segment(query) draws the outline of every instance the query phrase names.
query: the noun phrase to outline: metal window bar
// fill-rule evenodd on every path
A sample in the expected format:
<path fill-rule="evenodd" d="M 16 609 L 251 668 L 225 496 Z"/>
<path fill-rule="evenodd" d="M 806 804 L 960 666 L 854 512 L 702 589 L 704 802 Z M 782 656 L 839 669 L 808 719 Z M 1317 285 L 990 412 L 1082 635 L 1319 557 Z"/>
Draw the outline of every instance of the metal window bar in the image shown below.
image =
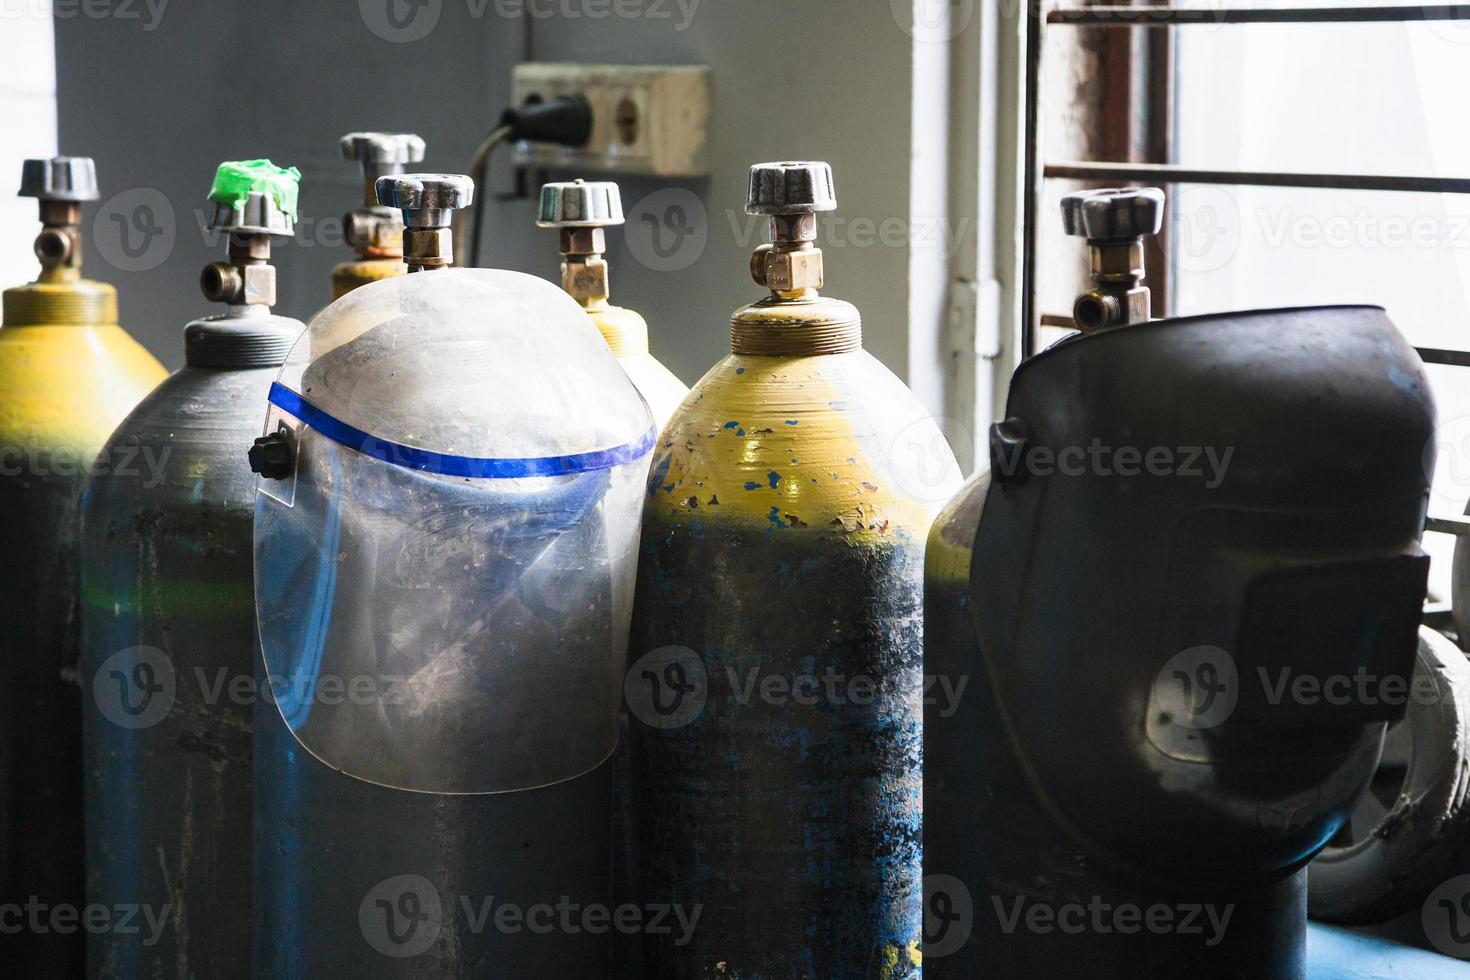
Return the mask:
<path fill-rule="evenodd" d="M 1163 5 L 1056 7 L 1048 9 L 1044 2 L 1026 4 L 1027 29 L 1026 124 L 1021 357 L 1034 353 L 1038 327 L 1069 322 L 1066 318 L 1039 315 L 1035 308 L 1039 209 L 1043 182 L 1049 179 L 1245 185 L 1470 194 L 1470 179 L 1369 175 L 1210 170 L 1159 164 L 1104 162 L 1042 162 L 1039 142 L 1043 44 L 1045 25 L 1081 27 L 1150 28 L 1206 24 L 1365 23 L 1470 20 L 1470 4 L 1432 4 L 1408 6 L 1185 9 Z M 1422 359 L 1429 363 L 1470 367 L 1470 351 L 1417 348 Z M 1470 535 L 1470 527 L 1456 527 L 1451 533 Z"/>
<path fill-rule="evenodd" d="M 1201 24 L 1368 23 L 1470 19 L 1470 4 L 1422 4 L 1354 7 L 1230 8 L 1219 9 L 1137 5 L 1078 8 L 1056 8 L 1047 12 L 1046 21 L 1051 24 L 1103 27 L 1160 27 Z"/>

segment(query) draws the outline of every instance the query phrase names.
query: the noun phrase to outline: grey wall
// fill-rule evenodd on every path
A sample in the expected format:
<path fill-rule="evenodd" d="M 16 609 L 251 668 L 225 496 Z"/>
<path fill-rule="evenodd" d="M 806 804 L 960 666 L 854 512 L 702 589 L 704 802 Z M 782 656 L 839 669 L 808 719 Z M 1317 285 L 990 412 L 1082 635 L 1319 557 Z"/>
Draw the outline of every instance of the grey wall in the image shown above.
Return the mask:
<path fill-rule="evenodd" d="M 508 95 L 507 67 L 520 49 L 521 31 L 502 24 L 473 29 L 453 23 L 451 3 L 428 51 L 428 44 L 390 44 L 373 36 L 358 17 L 356 3 L 230 2 L 220 0 L 171 1 L 150 31 L 146 21 L 79 17 L 56 20 L 60 152 L 95 156 L 104 199 L 96 208 L 88 269 L 118 286 L 123 323 L 172 367 L 182 363 L 181 328 L 187 320 L 211 310 L 196 288 L 199 269 L 222 252 L 200 230 L 205 197 L 219 160 L 260 157 L 300 167 L 304 176 L 299 241 L 277 248 L 281 312 L 305 318 L 330 298 L 329 270 L 349 253 L 339 243 L 339 217 L 361 192 L 351 165 L 337 157 L 336 136 L 356 128 L 416 128 L 430 141 L 436 166 L 469 158 L 485 116 Z M 152 209 L 165 232 L 136 260 L 122 251 L 116 218 L 132 221 L 139 205 Z M 144 239 L 133 230 L 134 247 Z"/>
<path fill-rule="evenodd" d="M 143 5 L 140 19 L 72 17 L 56 23 L 61 151 L 96 156 L 104 191 L 89 269 L 119 286 L 125 324 L 171 366 L 181 363 L 181 326 L 209 309 L 195 287 L 198 270 L 219 251 L 197 228 L 213 168 L 222 159 L 264 156 L 303 170 L 303 220 L 298 242 L 279 248 L 280 311 L 305 318 L 328 299 L 330 268 L 348 254 L 338 242 L 338 216 L 353 204 L 359 188 L 351 165 L 337 158 L 336 137 L 353 129 L 413 129 L 429 141 L 427 168 L 460 172 L 508 98 L 510 67 L 519 59 L 710 65 L 714 73 L 709 178 L 676 183 L 699 197 L 708 243 L 687 268 L 668 272 L 644 266 L 628 249 L 625 237 L 654 231 L 639 220 L 612 236 L 613 300 L 643 311 L 651 324 L 656 354 L 691 383 L 725 351 L 727 313 L 761 294 L 747 278 L 748 249 L 764 239 L 764 228 L 740 212 L 747 165 L 773 158 L 826 158 L 835 170 L 840 212 L 828 226 L 828 293 L 854 301 L 863 312 L 868 348 L 904 376 L 911 358 L 907 244 L 876 241 L 864 230 L 909 217 L 914 42 L 886 0 L 660 0 L 533 0 L 534 17 L 520 0 L 419 0 L 438 23 L 422 40 L 394 43 L 375 35 L 367 24 L 397 0 L 338 2 L 172 0 L 155 19 Z M 534 229 L 530 200 L 495 202 L 481 262 L 555 277 L 557 262 L 553 233 Z M 172 248 L 165 230 L 139 259 L 120 251 L 119 229 L 143 203 L 174 222 Z M 640 201 L 667 181 L 623 179 L 624 207 L 637 216 Z M 513 176 L 501 157 L 485 191 L 508 192 Z"/>

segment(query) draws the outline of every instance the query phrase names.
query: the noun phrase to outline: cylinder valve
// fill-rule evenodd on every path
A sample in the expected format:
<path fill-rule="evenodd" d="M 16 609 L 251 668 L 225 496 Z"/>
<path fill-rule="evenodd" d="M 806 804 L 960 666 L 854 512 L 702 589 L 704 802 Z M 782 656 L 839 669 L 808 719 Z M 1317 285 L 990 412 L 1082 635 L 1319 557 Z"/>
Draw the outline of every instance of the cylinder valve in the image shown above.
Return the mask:
<path fill-rule="evenodd" d="M 402 216 L 396 209 L 379 205 L 376 194 L 376 182 L 380 177 L 402 174 L 406 165 L 423 162 L 426 142 L 416 134 L 405 133 L 355 132 L 342 137 L 339 144 L 343 157 L 358 163 L 363 181 L 363 205 L 344 216 L 344 233 L 347 243 L 367 257 L 396 257 L 402 254 Z"/>
<path fill-rule="evenodd" d="M 226 303 L 243 313 L 252 308 L 263 313 L 276 303 L 276 269 L 270 264 L 272 236 L 289 237 L 295 233 L 300 172 L 294 168 L 280 168 L 265 160 L 223 162 L 219 167 L 209 197 L 213 209 L 207 227 L 228 234 L 228 261 L 209 263 L 201 273 L 200 284 L 204 296 L 211 301 Z"/>
<path fill-rule="evenodd" d="M 563 290 L 584 305 L 606 300 L 609 295 L 609 277 L 607 264 L 603 257 L 606 247 L 604 228 L 625 223 L 619 190 L 616 183 L 576 181 L 544 184 L 541 190 L 538 227 L 558 229 L 563 260 L 561 269 Z"/>
<path fill-rule="evenodd" d="M 748 214 L 769 216 L 771 243 L 759 246 L 752 255 L 751 274 L 756 283 L 779 295 L 803 294 L 820 289 L 823 284 L 823 254 L 816 244 L 816 212 L 836 209 L 833 179 L 829 165 L 824 162 L 773 162 L 754 165 L 750 169 L 746 210 Z"/>
<path fill-rule="evenodd" d="M 39 203 L 39 213 L 43 228 L 35 240 L 34 251 L 46 274 L 79 275 L 82 260 L 79 228 L 81 202 L 98 200 L 98 193 L 94 161 L 90 158 L 57 156 L 49 159 L 28 159 L 24 161 L 19 196 L 36 198 Z"/>
<path fill-rule="evenodd" d="M 1150 290 L 1141 284 L 1145 274 L 1143 236 L 1157 234 L 1163 225 L 1164 193 L 1159 188 L 1126 188 L 1089 191 L 1065 196 L 1061 203 L 1065 234 L 1086 238 L 1089 250 L 1089 273 L 1096 286 L 1077 298 L 1072 316 L 1078 328 L 1085 332 L 1147 321 L 1150 317 Z"/>
<path fill-rule="evenodd" d="M 474 182 L 469 176 L 454 174 L 401 174 L 378 177 L 375 187 L 377 200 L 381 205 L 402 211 L 404 230 L 403 237 L 404 259 L 410 272 L 445 268 L 453 264 L 452 212 L 472 205 L 474 196 Z"/>

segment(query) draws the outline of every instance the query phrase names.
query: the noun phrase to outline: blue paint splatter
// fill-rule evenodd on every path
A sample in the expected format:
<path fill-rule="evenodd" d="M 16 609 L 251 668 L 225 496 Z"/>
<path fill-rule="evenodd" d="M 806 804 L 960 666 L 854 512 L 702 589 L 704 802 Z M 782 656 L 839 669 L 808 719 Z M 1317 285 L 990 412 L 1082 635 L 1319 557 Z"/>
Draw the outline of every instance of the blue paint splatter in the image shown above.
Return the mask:
<path fill-rule="evenodd" d="M 776 471 L 771 471 L 767 473 L 767 478 L 770 488 L 774 489 L 778 487 L 780 480 L 780 474 Z"/>
<path fill-rule="evenodd" d="M 651 496 L 661 484 L 662 485 L 670 467 L 672 459 L 670 454 L 665 454 L 654 466 L 649 478 L 647 493 Z"/>
<path fill-rule="evenodd" d="M 723 428 L 728 430 L 737 428 L 739 425 L 738 421 L 729 421 L 724 424 Z"/>
<path fill-rule="evenodd" d="M 745 430 L 742 428 L 736 430 L 736 435 L 742 438 L 745 434 Z"/>
<path fill-rule="evenodd" d="M 799 424 L 798 420 L 789 419 L 784 421 L 784 424 L 788 426 L 796 426 Z"/>
<path fill-rule="evenodd" d="M 738 375 L 745 374 L 745 367 L 738 367 L 735 373 Z"/>
<path fill-rule="evenodd" d="M 759 485 L 757 482 L 749 481 L 744 484 L 744 490 L 750 491 L 759 489 Z"/>
<path fill-rule="evenodd" d="M 785 528 L 788 526 L 781 521 L 778 507 L 772 506 L 768 515 L 768 519 L 773 526 L 779 528 Z"/>

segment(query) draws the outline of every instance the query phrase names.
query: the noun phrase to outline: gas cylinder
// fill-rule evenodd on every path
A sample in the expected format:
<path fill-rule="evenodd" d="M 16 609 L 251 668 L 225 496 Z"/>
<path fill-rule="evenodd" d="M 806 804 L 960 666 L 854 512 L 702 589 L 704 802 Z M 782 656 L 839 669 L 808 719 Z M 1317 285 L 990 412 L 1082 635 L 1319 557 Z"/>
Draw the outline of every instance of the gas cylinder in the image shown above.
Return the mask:
<path fill-rule="evenodd" d="M 25 160 L 20 195 L 38 198 L 43 227 L 34 245 L 43 270 L 36 282 L 4 291 L 0 351 L 0 465 L 0 509 L 5 553 L 25 562 L 25 570 L 11 576 L 0 598 L 0 637 L 7 674 L 0 691 L 0 903 L 40 904 L 45 916 L 57 905 L 80 906 L 83 894 L 81 788 L 81 687 L 78 681 L 77 500 L 87 473 L 140 469 L 139 460 L 98 458 L 98 451 L 121 419 L 167 374 L 157 360 L 117 325 L 116 294 L 111 286 L 82 278 L 81 202 L 97 200 L 96 170 L 90 157 Z M 82 973 L 83 933 L 27 928 L 7 938 L 7 965 L 22 975 L 73 976 Z"/>
<path fill-rule="evenodd" d="M 538 226 L 558 229 L 562 260 L 560 272 L 563 289 L 580 304 L 650 408 L 657 428 L 665 426 L 689 389 L 650 353 L 646 321 L 638 312 L 609 303 L 610 272 L 606 258 L 606 228 L 624 223 L 619 187 L 615 182 L 591 182 L 580 180 L 543 184 L 540 196 Z M 620 744 L 613 761 L 613 816 L 614 879 L 620 887 L 614 897 L 618 902 L 628 897 L 638 860 L 634 838 L 628 749 L 627 716 L 620 718 Z M 614 949 L 614 959 L 625 969 L 636 961 L 637 945 L 633 936 L 622 936 Z"/>
<path fill-rule="evenodd" d="M 617 183 L 577 181 L 546 183 L 541 188 L 538 226 L 559 230 L 562 287 L 581 305 L 650 407 L 657 425 L 665 426 L 689 389 L 649 352 L 647 322 L 638 312 L 609 303 L 609 268 L 604 256 L 606 248 L 605 228 L 625 222 Z"/>
<path fill-rule="evenodd" d="M 773 242 L 756 250 L 751 269 L 770 295 L 731 316 L 731 353 L 700 380 L 661 434 L 649 477 L 626 694 L 630 710 L 642 901 L 700 913 L 691 937 L 647 934 L 641 947 L 646 973 L 658 976 L 896 976 L 917 974 L 920 937 L 920 726 L 923 554 L 929 523 L 959 482 L 955 465 L 932 487 L 910 466 L 945 442 L 938 428 L 904 384 L 862 348 L 858 309 L 822 295 L 822 253 L 815 243 L 818 212 L 835 208 L 831 170 L 821 162 L 782 162 L 751 167 L 746 210 L 769 217 Z"/>
<path fill-rule="evenodd" d="M 267 428 L 250 452 L 260 480 L 255 519 L 256 596 L 263 672 L 273 696 L 255 710 L 255 974 L 269 979 L 345 975 L 381 977 L 603 976 L 609 967 L 610 933 L 637 925 L 610 916 L 610 758 L 616 739 L 643 483 L 655 435 L 647 407 L 579 307 L 554 285 L 522 273 L 452 267 L 451 216 L 472 201 L 473 183 L 462 175 L 398 175 L 379 179 L 380 200 L 403 211 L 407 275 L 362 285 L 316 316 L 271 389 Z"/>
<path fill-rule="evenodd" d="M 1421 454 L 1435 426 L 1428 381 L 1417 355 L 1378 307 L 1317 307 L 1149 320 L 1142 240 L 1162 226 L 1164 194 L 1151 188 L 1086 192 L 1063 200 L 1065 231 L 1087 238 L 1094 284 L 1074 305 L 1075 332 L 1020 365 L 1011 381 L 1004 420 L 991 426 L 989 464 L 938 516 L 928 546 L 925 593 L 925 670 L 939 689 L 965 687 L 959 699 L 925 701 L 925 975 L 937 977 L 1168 977 L 1273 979 L 1460 976 L 1448 959 L 1306 924 L 1306 863 L 1342 826 L 1373 772 L 1387 724 L 1402 716 L 1403 703 L 1374 696 L 1311 696 L 1356 676 L 1404 686 L 1412 669 L 1428 562 L 1419 545 L 1429 481 Z"/>
<path fill-rule="evenodd" d="M 333 300 L 364 283 L 402 274 L 407 270 L 402 259 L 402 219 L 398 211 L 378 205 L 375 188 L 378 177 L 403 173 L 406 165 L 421 162 L 425 154 L 425 141 L 413 133 L 353 132 L 342 137 L 338 143 L 343 157 L 358 163 L 362 179 L 363 199 L 361 206 L 350 211 L 343 217 L 344 239 L 359 253 L 356 259 L 338 264 L 333 271 Z"/>
<path fill-rule="evenodd" d="M 140 475 L 101 473 L 90 478 L 83 495 L 82 676 L 91 693 L 85 714 L 87 869 L 89 903 L 144 909 L 137 932 L 110 930 L 89 936 L 90 977 L 248 977 L 250 949 L 251 746 L 254 628 L 252 533 L 255 481 L 239 448 L 255 437 L 270 383 L 304 324 L 271 312 L 276 292 L 269 237 L 293 234 L 299 174 L 259 161 L 221 163 L 211 194 L 209 229 L 227 235 L 229 261 L 206 266 L 200 279 L 205 298 L 228 305 L 224 314 L 191 321 L 184 329 L 186 363 L 126 417 L 103 453 L 136 457 L 149 465 Z"/>

